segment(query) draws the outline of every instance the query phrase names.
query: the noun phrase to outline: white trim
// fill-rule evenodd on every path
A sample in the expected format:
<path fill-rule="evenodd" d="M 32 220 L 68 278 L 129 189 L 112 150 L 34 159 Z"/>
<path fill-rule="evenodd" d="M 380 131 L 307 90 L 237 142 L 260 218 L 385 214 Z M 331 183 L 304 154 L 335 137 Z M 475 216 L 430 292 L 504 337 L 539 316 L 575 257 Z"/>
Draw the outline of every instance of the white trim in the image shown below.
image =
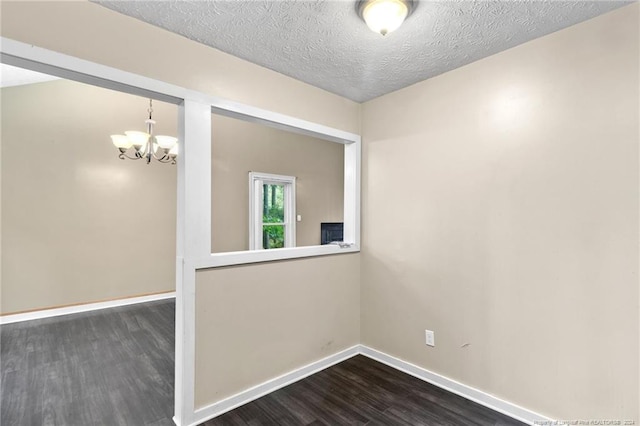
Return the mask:
<path fill-rule="evenodd" d="M 210 405 L 197 409 L 194 418 L 188 426 L 195 426 L 220 415 L 293 383 L 359 354 L 360 352 L 360 346 L 356 345 L 349 348 L 314 362 L 275 378 L 267 381 L 227 398 Z"/>
<path fill-rule="evenodd" d="M 9 324 L 19 322 L 60 316 L 85 312 L 129 305 L 172 298 L 176 298 L 176 292 L 163 293 L 99 302 L 75 305 L 57 308 L 46 309 L 28 312 L 4 315 L 0 316 L 0 325 Z"/>
<path fill-rule="evenodd" d="M 186 406 L 178 403 L 173 421 L 180 426 L 195 426 L 302 379 L 359 354 L 377 361 L 493 410 L 530 425 L 554 421 L 552 419 L 530 410 L 449 378 L 364 345 L 356 345 L 349 348 L 267 381 L 227 398 L 189 413 L 179 411 Z M 176 297 L 176 291 L 158 294 L 101 302 L 15 314 L 0 316 L 0 325 L 25 321 L 59 316 L 167 299 Z M 193 407 L 194 389 L 182 389 L 183 382 L 176 380 L 176 396 L 187 394 L 189 404 Z M 177 263 L 177 275 L 182 275 L 183 263 L 180 258 Z M 195 281 L 195 267 L 185 268 L 192 272 L 191 277 L 187 277 L 187 281 Z M 175 342 L 188 336 L 178 332 Z M 183 360 L 183 367 L 193 368 L 192 363 Z M 193 342 L 184 342 L 183 349 L 195 343 Z M 184 357 L 185 353 L 177 351 L 176 356 Z M 176 300 L 176 309 L 181 311 L 180 304 Z M 178 361 L 176 357 L 176 372 L 179 373 Z M 175 318 L 180 318 L 178 311 Z M 180 375 L 187 373 L 180 370 Z"/>
<path fill-rule="evenodd" d="M 261 180 L 266 182 L 264 183 L 277 183 L 290 184 L 294 183 L 296 178 L 293 176 L 275 174 L 260 172 L 255 172 L 251 171 L 253 172 L 249 172 L 250 178 L 252 180 Z"/>
<path fill-rule="evenodd" d="M 207 105 L 211 112 L 293 132 L 345 145 L 344 196 L 344 241 L 352 246 L 350 251 L 359 251 L 360 241 L 360 177 L 361 139 L 359 135 L 281 114 L 213 96 L 167 83 L 63 54 L 6 38 L 0 36 L 0 58 L 1 62 L 118 91 L 161 100 L 179 105 L 187 100 L 196 104 Z M 307 252 L 281 252 L 274 260 L 257 252 L 250 252 L 245 256 L 238 256 L 232 252 L 227 259 L 225 253 L 215 254 L 211 262 L 196 262 L 204 267 L 214 267 L 339 253 L 315 249 L 311 255 Z M 210 204 L 199 203 L 192 208 L 198 207 L 198 218 L 208 218 L 199 222 L 201 233 L 209 236 L 208 246 L 211 242 L 210 231 L 211 211 Z M 201 170 L 194 170 L 191 180 L 199 185 L 210 185 L 210 174 L 205 177 Z M 191 208 L 178 205 L 178 210 L 183 209 L 181 220 L 189 220 Z M 183 145 L 179 158 L 184 156 L 188 141 L 182 137 Z M 197 259 L 205 259 L 210 251 L 197 255 Z M 190 198 L 177 198 L 188 203 Z M 195 257 L 185 256 L 194 262 Z"/>
<path fill-rule="evenodd" d="M 360 248 L 357 244 L 346 247 L 330 244 L 332 245 L 326 245 L 298 247 L 264 250 L 231 252 L 221 253 L 214 253 L 195 260 L 195 267 L 198 269 L 203 269 L 262 262 L 302 258 L 329 255 L 360 252 Z"/>
<path fill-rule="evenodd" d="M 121 70 L 3 37 L 0 37 L 0 62 L 32 70 L 97 86 L 145 97 L 149 97 L 179 105 L 185 98 L 210 105 L 212 111 L 218 114 L 314 137 L 338 143 L 349 144 L 360 138 L 355 134 L 293 117 L 225 99 Z"/>
<path fill-rule="evenodd" d="M 216 102 L 212 102 L 212 111 L 217 114 L 240 119 L 246 121 L 295 133 L 314 137 L 332 142 L 344 144 L 350 144 L 361 136 L 355 134 L 315 123 L 285 115 L 238 103 L 217 98 L 215 98 Z"/>
<path fill-rule="evenodd" d="M 173 420 L 176 425 L 180 425 L 183 419 L 191 413 L 192 409 L 188 409 L 182 402 L 190 398 L 185 396 L 189 383 L 187 378 L 188 374 L 184 369 L 185 363 L 185 357 L 189 356 L 187 347 L 189 342 L 188 335 L 184 326 L 188 319 L 184 311 L 185 300 L 184 283 L 184 272 L 186 269 L 184 260 L 180 252 L 176 260 L 176 283 L 175 330 L 175 345 L 174 386 L 174 415 Z M 178 221 L 179 227 L 182 222 Z M 180 211 L 177 216 L 180 217 Z M 180 241 L 177 246 L 180 247 Z M 180 231 L 179 234 L 184 234 Z"/>
<path fill-rule="evenodd" d="M 530 425 L 554 421 L 552 419 L 477 389 L 392 356 L 364 345 L 357 345 L 327 357 L 255 386 L 222 400 L 195 410 L 195 414 L 190 423 L 178 426 L 195 426 L 257 399 L 261 397 L 352 357 L 356 355 L 362 355 L 422 380 L 500 413 Z"/>
<path fill-rule="evenodd" d="M 510 417 L 530 425 L 539 424 L 552 421 L 552 419 L 472 387 L 397 358 L 366 346 L 360 344 L 359 353 L 372 359 L 427 382 L 455 394 Z"/>
<path fill-rule="evenodd" d="M 176 341 L 175 416 L 177 424 L 190 424 L 194 416 L 195 348 L 195 290 L 196 270 L 202 268 L 352 252 L 360 251 L 360 136 L 355 134 L 266 110 L 212 96 L 199 92 L 6 38 L 0 36 L 0 62 L 97 86 L 180 105 L 179 119 L 180 125 L 179 138 L 182 142 L 181 152 L 178 158 L 177 231 L 176 264 Z M 308 247 L 277 249 L 243 253 L 211 254 L 211 155 L 210 121 L 212 112 L 333 142 L 345 144 L 345 242 L 349 247 Z"/>
<path fill-rule="evenodd" d="M 178 209 L 177 240 L 178 257 L 182 257 L 181 273 L 176 278 L 176 289 L 178 293 L 176 309 L 176 319 L 175 414 L 180 424 L 190 424 L 194 415 L 195 369 L 195 321 L 196 271 L 193 260 L 210 253 L 211 249 L 211 112 L 210 105 L 196 101 L 185 100 L 180 109 L 179 124 L 180 139 L 184 141 L 184 150 L 178 158 Z"/>
<path fill-rule="evenodd" d="M 353 143 L 344 147 L 344 220 L 343 241 L 358 247 L 360 246 L 361 191 L 361 138 L 358 136 Z"/>

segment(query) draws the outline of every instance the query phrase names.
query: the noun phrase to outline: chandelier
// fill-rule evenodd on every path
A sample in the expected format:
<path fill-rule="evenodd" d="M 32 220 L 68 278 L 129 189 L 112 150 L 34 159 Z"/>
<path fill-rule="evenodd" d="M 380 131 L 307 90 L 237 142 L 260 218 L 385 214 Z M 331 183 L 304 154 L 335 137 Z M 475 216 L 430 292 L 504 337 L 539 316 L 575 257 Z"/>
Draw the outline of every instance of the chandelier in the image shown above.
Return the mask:
<path fill-rule="evenodd" d="M 161 163 L 165 163 L 176 164 L 176 158 L 178 154 L 178 141 L 176 137 L 161 135 L 153 135 L 153 127 L 157 122 L 152 119 L 153 107 L 151 98 L 149 101 L 148 118 L 145 122 L 147 126 L 147 132 L 135 131 L 126 131 L 124 135 L 111 135 L 111 139 L 114 145 L 119 151 L 119 158 L 123 160 L 126 158 L 134 160 L 144 159 L 148 165 L 153 158 Z"/>

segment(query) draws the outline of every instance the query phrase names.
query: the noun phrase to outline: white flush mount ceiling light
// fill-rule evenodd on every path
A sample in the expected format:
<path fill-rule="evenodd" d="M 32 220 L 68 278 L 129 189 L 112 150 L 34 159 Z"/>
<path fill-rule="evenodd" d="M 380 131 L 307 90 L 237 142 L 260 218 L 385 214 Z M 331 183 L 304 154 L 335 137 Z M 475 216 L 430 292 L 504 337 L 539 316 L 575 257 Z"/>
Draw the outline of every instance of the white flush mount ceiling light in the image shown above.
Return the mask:
<path fill-rule="evenodd" d="M 371 30 L 384 36 L 396 30 L 412 12 L 414 7 L 414 0 L 359 0 L 356 5 L 358 12 L 360 16 Z"/>
<path fill-rule="evenodd" d="M 124 135 L 111 135 L 112 143 L 120 150 L 119 158 L 123 160 L 126 158 L 136 160 L 141 159 L 145 159 L 148 165 L 152 158 L 162 163 L 167 163 L 176 164 L 176 158 L 178 154 L 178 141 L 176 137 L 160 135 L 153 136 L 153 126 L 157 123 L 152 118 L 152 100 L 149 99 L 148 118 L 145 122 L 147 126 L 147 132 L 133 131 L 126 131 Z M 133 147 L 133 156 L 126 153 Z"/>

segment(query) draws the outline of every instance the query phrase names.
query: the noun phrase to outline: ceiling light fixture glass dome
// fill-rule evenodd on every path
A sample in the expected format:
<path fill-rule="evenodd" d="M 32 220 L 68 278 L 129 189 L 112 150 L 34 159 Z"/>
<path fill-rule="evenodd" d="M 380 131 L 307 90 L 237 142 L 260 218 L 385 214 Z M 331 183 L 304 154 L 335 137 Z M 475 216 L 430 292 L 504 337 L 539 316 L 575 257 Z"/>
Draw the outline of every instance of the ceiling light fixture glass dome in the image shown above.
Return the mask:
<path fill-rule="evenodd" d="M 384 36 L 396 30 L 412 12 L 414 7 L 414 0 L 359 0 L 356 5 L 359 15 L 365 22 L 370 29 Z"/>

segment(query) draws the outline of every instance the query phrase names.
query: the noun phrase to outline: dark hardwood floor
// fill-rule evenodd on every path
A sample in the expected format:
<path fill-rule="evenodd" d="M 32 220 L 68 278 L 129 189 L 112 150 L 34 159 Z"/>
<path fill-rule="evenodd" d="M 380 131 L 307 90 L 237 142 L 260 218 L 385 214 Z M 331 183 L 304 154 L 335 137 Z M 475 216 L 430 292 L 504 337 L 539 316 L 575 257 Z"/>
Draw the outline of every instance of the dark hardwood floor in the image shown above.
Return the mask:
<path fill-rule="evenodd" d="M 173 426 L 174 358 L 174 300 L 168 300 L 40 320 L 4 325 L 0 329 L 0 425 L 5 426 L 37 426 L 46 425 L 89 426 L 94 425 Z M 365 357 L 357 356 L 204 423 L 203 426 L 232 425 L 270 426 L 299 425 L 319 426 L 360 425 L 522 425 L 516 421 Z"/>
<path fill-rule="evenodd" d="M 173 425 L 174 359 L 174 332 L 175 300 L 166 300 L 97 311 L 5 325 L 0 327 L 0 425 L 5 426 L 33 426 L 50 425 L 83 426 L 95 425 L 168 426 Z"/>
<path fill-rule="evenodd" d="M 458 425 L 524 425 L 517 421 L 363 356 L 352 358 L 206 422 L 202 426 L 243 425 L 257 426 L 262 425 L 308 425 L 312 426 L 331 425 L 431 425 L 435 426 Z"/>

